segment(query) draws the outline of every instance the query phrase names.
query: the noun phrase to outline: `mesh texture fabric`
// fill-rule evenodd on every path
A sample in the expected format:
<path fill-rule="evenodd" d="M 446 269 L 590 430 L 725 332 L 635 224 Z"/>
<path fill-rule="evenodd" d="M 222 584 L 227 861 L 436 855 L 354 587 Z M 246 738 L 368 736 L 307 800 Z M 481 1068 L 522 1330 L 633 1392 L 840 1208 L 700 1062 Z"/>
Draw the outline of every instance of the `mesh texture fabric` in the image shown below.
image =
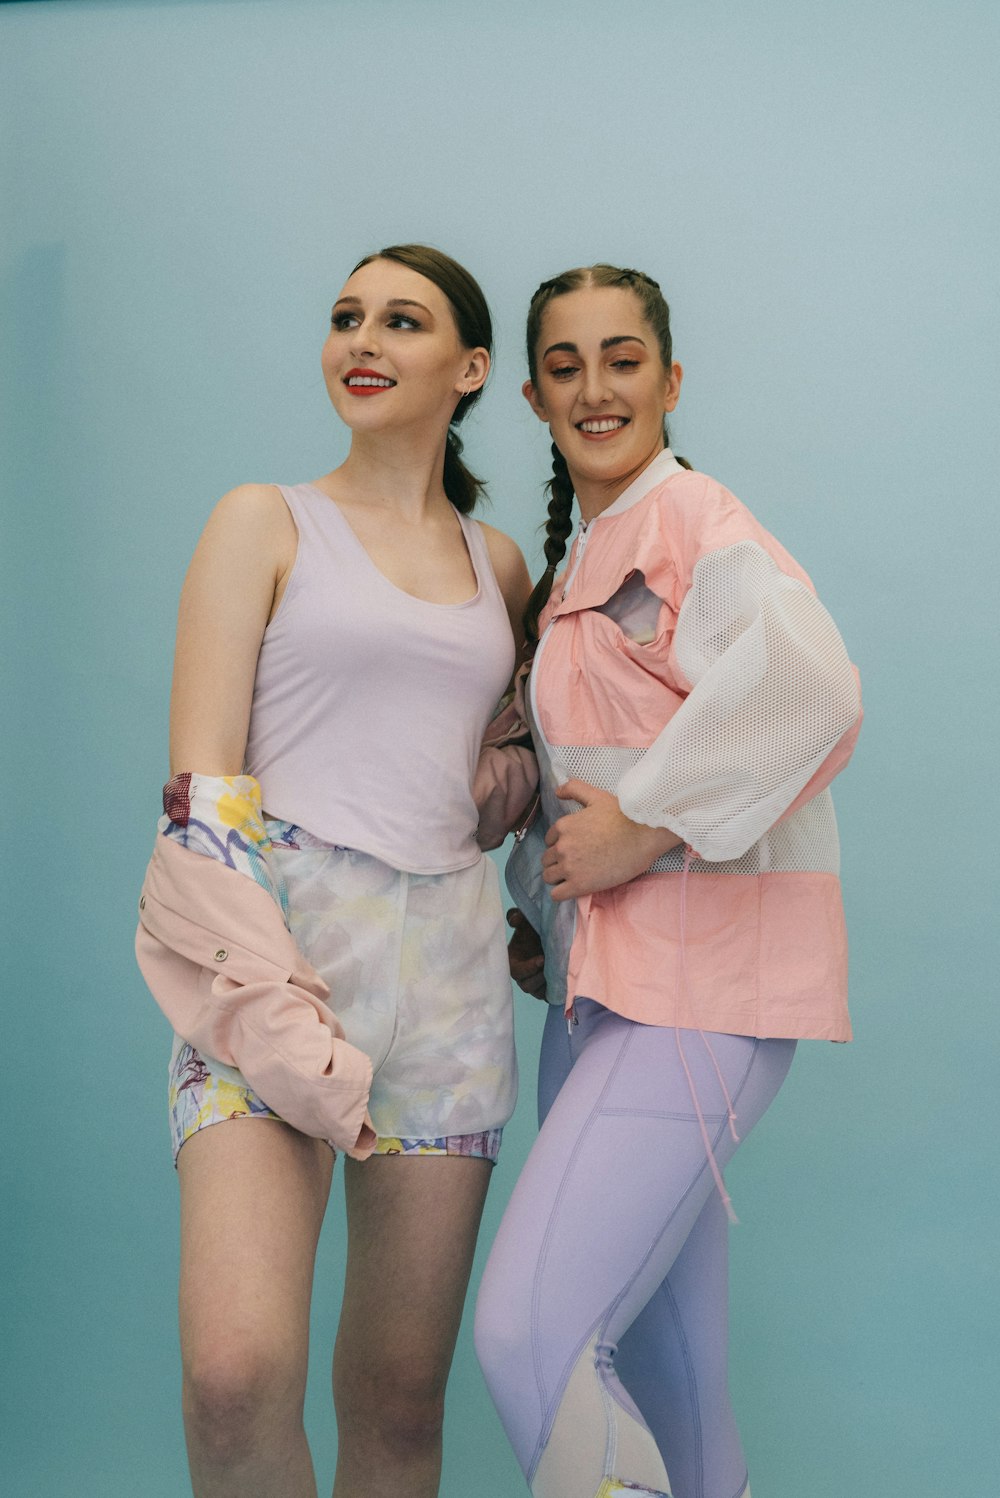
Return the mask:
<path fill-rule="evenodd" d="M 826 789 L 766 832 L 738 858 L 710 862 L 702 857 L 691 860 L 690 873 L 726 873 L 751 876 L 764 872 L 820 872 L 839 874 L 840 862 L 839 838 L 831 793 Z M 575 778 L 615 794 L 625 773 L 640 763 L 648 751 L 626 748 L 553 745 L 553 764 L 559 780 Z M 680 872 L 683 868 L 685 849 L 681 845 L 658 857 L 647 872 Z M 564 814 L 574 803 L 561 802 L 558 814 Z"/>
<path fill-rule="evenodd" d="M 651 746 L 622 777 L 616 789 L 624 813 L 635 820 L 675 831 L 717 871 L 720 863 L 739 863 L 775 824 L 857 717 L 860 707 L 854 674 L 835 624 L 809 587 L 785 574 L 757 542 L 743 541 L 703 556 L 694 569 L 692 585 L 679 614 L 674 640 L 675 662 L 693 688 L 685 702 Z M 836 829 L 828 797 L 825 809 L 808 803 L 776 830 L 772 847 L 758 850 L 768 867 L 829 866 L 836 858 Z M 566 749 L 557 751 L 570 767 Z"/>

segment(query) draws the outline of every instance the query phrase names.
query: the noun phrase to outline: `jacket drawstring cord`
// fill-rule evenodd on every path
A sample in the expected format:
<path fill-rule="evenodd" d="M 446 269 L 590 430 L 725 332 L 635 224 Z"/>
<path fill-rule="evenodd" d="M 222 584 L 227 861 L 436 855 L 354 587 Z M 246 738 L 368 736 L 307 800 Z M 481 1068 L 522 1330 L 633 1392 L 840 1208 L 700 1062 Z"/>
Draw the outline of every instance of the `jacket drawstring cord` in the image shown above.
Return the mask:
<path fill-rule="evenodd" d="M 739 1220 L 735 1213 L 713 1150 L 692 1074 L 684 1051 L 679 1023 L 674 1024 L 676 1044 L 695 1111 L 708 1161 L 718 1191 L 731 1223 L 736 1224 Z M 694 1019 L 693 997 L 687 971 L 686 944 L 687 887 L 690 865 L 696 854 L 688 845 L 685 850 L 681 881 L 680 904 L 680 957 L 682 993 L 686 1000 L 689 1011 Z M 716 1056 L 703 1030 L 697 1025 L 699 1035 L 712 1061 L 726 1104 L 728 1126 L 733 1140 L 738 1144 L 739 1138 L 735 1127 L 736 1117 L 732 1100 Z"/>

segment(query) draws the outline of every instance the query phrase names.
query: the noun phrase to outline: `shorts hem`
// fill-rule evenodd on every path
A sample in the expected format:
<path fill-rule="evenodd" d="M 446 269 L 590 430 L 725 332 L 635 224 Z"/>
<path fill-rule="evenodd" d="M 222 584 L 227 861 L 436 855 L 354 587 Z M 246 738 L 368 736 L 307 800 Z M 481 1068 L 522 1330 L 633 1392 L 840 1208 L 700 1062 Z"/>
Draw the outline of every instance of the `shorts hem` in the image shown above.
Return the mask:
<path fill-rule="evenodd" d="M 431 1137 L 378 1136 L 372 1156 L 445 1156 L 483 1159 L 492 1165 L 497 1162 L 504 1129 L 499 1128 L 469 1134 Z M 252 1119 L 267 1122 L 284 1123 L 280 1117 L 272 1112 L 249 1112 L 235 1111 L 230 1114 L 207 1119 L 174 1142 L 173 1161 L 175 1169 L 182 1149 L 189 1140 L 206 1129 L 225 1122 Z M 331 1140 L 323 1139 L 336 1156 L 338 1150 Z"/>

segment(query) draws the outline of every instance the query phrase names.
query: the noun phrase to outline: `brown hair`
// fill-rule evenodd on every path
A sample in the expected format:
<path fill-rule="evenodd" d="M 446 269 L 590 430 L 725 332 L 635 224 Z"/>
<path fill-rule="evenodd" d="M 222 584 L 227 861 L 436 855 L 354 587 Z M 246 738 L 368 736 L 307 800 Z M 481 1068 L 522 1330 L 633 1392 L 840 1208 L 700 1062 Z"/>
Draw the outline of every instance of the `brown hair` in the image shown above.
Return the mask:
<path fill-rule="evenodd" d="M 440 289 L 449 302 L 460 341 L 465 348 L 485 347 L 492 355 L 493 337 L 491 316 L 482 290 L 471 274 L 455 260 L 433 247 L 419 244 L 404 244 L 387 247 L 366 256 L 354 267 L 354 272 L 377 260 L 389 260 L 413 270 L 428 279 Z M 474 475 L 461 460 L 463 444 L 455 428 L 479 399 L 482 392 L 481 387 L 461 397 L 452 417 L 446 444 L 443 481 L 446 496 L 459 512 L 469 514 L 486 491 L 486 484 Z"/>
<path fill-rule="evenodd" d="M 542 283 L 532 297 L 527 320 L 527 361 L 532 384 L 537 386 L 537 349 L 545 310 L 554 298 L 582 288 L 619 287 L 633 291 L 638 299 L 643 316 L 656 336 L 664 367 L 669 370 L 672 363 L 672 344 L 669 307 L 657 282 L 641 271 L 600 264 L 566 271 Z M 529 598 L 524 617 L 525 636 L 534 644 L 538 638 L 538 618 L 549 597 L 555 572 L 565 553 L 566 543 L 572 528 L 573 486 L 563 453 L 552 443 L 552 476 L 545 487 L 550 497 L 544 549 L 547 566 Z M 664 442 L 669 445 L 669 431 L 664 420 Z M 678 457 L 678 463 L 691 468 L 686 459 Z"/>

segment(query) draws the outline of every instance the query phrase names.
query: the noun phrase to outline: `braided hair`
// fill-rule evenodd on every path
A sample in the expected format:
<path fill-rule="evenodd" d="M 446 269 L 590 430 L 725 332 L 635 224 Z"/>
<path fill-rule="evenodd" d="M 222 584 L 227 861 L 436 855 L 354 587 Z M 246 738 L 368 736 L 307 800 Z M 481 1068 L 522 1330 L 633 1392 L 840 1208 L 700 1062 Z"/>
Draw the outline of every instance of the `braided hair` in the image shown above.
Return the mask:
<path fill-rule="evenodd" d="M 564 456 L 554 442 L 551 447 L 553 473 L 545 487 L 549 497 L 544 553 L 547 565 L 529 598 L 524 612 L 524 626 L 527 640 L 534 645 L 538 639 L 538 618 L 550 595 L 556 571 L 565 553 L 567 540 L 572 530 L 572 509 L 574 490 Z"/>
<path fill-rule="evenodd" d="M 545 310 L 554 298 L 585 287 L 619 287 L 633 291 L 639 301 L 643 316 L 656 336 L 664 366 L 668 371 L 673 363 L 669 307 L 657 282 L 642 272 L 599 263 L 593 266 L 572 269 L 542 283 L 532 297 L 527 320 L 527 359 L 531 383 L 537 387 L 537 349 Z M 571 511 L 574 491 L 565 458 L 554 442 L 552 446 L 553 474 L 545 487 L 550 496 L 544 550 L 547 566 L 528 600 L 524 616 L 524 630 L 529 643 L 538 643 L 538 617 L 549 598 L 557 569 L 565 554 L 567 540 L 572 530 Z M 669 446 L 669 432 L 664 419 L 664 443 Z M 677 461 L 687 468 L 692 467 L 685 458 L 678 457 Z"/>

